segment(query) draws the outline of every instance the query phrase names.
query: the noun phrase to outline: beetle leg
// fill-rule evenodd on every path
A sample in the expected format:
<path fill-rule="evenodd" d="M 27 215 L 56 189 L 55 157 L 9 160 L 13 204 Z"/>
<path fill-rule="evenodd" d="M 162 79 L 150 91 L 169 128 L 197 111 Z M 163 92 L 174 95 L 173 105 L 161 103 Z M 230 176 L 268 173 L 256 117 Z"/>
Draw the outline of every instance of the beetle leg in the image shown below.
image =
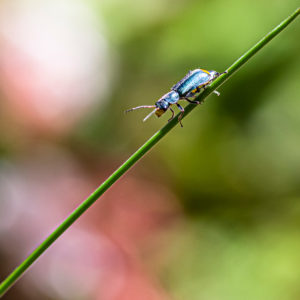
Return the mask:
<path fill-rule="evenodd" d="M 190 100 L 187 98 L 183 98 L 190 103 L 196 104 L 200 104 L 200 102 L 195 100 Z"/>
<path fill-rule="evenodd" d="M 174 112 L 170 106 L 169 109 L 172 113 L 172 115 L 170 119 L 168 121 L 169 123 L 172 119 L 173 120 L 175 112 L 174 114 Z"/>
<path fill-rule="evenodd" d="M 212 92 L 218 96 L 220 96 L 220 93 L 217 91 L 215 90 Z"/>
<path fill-rule="evenodd" d="M 219 73 L 218 77 L 224 74 L 227 74 L 228 72 L 228 70 L 225 71 L 220 73 Z"/>
<path fill-rule="evenodd" d="M 199 87 L 198 87 L 186 94 L 185 99 L 189 98 L 190 97 L 196 97 L 194 96 L 201 92 L 201 89 L 203 86 Z"/>
<path fill-rule="evenodd" d="M 184 98 L 185 99 L 186 99 L 190 97 L 194 97 L 194 93 L 190 92 L 186 94 Z"/>
<path fill-rule="evenodd" d="M 183 127 L 181 120 L 183 116 L 184 112 L 184 109 L 180 104 L 176 103 L 177 107 L 179 108 L 181 112 L 178 118 L 179 124 L 180 122 L 181 127 Z"/>

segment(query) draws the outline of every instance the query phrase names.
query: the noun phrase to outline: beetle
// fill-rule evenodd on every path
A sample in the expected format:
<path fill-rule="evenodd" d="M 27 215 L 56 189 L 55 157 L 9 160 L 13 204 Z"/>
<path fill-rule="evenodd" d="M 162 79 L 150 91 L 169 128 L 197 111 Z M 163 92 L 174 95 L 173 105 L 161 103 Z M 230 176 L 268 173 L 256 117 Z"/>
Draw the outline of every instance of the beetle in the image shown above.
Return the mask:
<path fill-rule="evenodd" d="M 221 75 L 228 72 L 227 71 L 220 73 L 213 70 L 209 71 L 202 69 L 196 69 L 191 71 L 190 71 L 179 81 L 171 88 L 171 91 L 162 96 L 154 105 L 147 105 L 139 106 L 125 111 L 128 112 L 139 109 L 144 108 L 155 108 L 152 112 L 145 117 L 143 121 L 145 121 L 155 113 L 158 118 L 168 110 L 172 111 L 172 117 L 167 121 L 171 121 L 174 117 L 175 113 L 171 107 L 174 103 L 180 109 L 181 113 L 178 118 L 179 124 L 183 127 L 181 120 L 183 116 L 184 112 L 184 108 L 177 102 L 180 100 L 185 100 L 190 103 L 199 104 L 201 102 L 188 99 L 194 97 L 204 89 L 215 79 Z M 221 95 L 216 91 L 212 91 L 218 95 Z"/>

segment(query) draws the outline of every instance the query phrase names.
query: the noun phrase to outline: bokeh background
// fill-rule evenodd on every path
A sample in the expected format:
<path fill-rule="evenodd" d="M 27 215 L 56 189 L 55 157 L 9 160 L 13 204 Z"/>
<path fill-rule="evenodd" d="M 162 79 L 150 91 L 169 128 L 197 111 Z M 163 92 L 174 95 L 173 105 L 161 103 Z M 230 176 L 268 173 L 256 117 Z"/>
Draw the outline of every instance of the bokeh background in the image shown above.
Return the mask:
<path fill-rule="evenodd" d="M 300 60 L 300 21 L 296 20 L 219 89 L 221 97 L 212 96 L 183 121 L 185 128 L 176 127 L 140 162 L 124 176 L 57 241 L 7 294 L 3 299 L 115 300 L 218 299 L 295 300 L 300 298 Z M 137 105 L 152 104 L 191 69 L 198 67 L 223 71 L 236 59 L 300 5 L 298 0 L 205 1 L 187 0 L 43 0 L 2 0 L 0 6 L 0 274 L 1 281 L 101 182 L 148 138 L 166 123 L 169 116 L 151 119 L 145 123 L 140 122 L 149 111 L 139 111 L 124 116 L 124 110 Z"/>

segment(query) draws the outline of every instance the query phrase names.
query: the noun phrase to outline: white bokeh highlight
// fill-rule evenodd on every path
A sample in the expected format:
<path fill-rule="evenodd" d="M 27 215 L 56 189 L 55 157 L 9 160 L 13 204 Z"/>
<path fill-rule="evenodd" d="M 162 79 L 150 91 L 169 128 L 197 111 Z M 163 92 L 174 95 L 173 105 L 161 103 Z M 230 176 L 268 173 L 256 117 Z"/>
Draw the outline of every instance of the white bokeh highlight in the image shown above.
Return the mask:
<path fill-rule="evenodd" d="M 2 49 L 0 53 L 0 86 L 5 99 L 8 103 L 10 109 L 17 118 L 38 127 L 59 130 L 69 129 L 96 105 L 103 103 L 107 96 L 111 74 L 111 60 L 106 39 L 102 33 L 99 17 L 94 15 L 86 2 L 78 0 L 46 0 L 42 1 L 26 0 L 4 1 L 0 6 L 0 41 Z"/>

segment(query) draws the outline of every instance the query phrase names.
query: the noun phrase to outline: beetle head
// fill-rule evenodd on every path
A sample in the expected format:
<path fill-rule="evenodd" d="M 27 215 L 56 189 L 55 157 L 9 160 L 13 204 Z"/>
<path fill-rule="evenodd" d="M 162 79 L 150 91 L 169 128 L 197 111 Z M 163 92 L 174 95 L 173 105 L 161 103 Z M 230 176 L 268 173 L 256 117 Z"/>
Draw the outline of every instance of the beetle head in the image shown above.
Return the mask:
<path fill-rule="evenodd" d="M 156 108 L 157 108 L 155 114 L 159 117 L 168 110 L 168 109 L 170 105 L 175 103 L 179 100 L 179 96 L 177 92 L 173 91 L 170 91 L 161 97 L 155 104 Z"/>
<path fill-rule="evenodd" d="M 170 105 L 166 100 L 162 99 L 158 100 L 155 104 L 155 105 L 157 108 L 155 112 L 156 116 L 160 117 L 163 113 L 165 113 L 167 109 L 168 109 Z"/>

